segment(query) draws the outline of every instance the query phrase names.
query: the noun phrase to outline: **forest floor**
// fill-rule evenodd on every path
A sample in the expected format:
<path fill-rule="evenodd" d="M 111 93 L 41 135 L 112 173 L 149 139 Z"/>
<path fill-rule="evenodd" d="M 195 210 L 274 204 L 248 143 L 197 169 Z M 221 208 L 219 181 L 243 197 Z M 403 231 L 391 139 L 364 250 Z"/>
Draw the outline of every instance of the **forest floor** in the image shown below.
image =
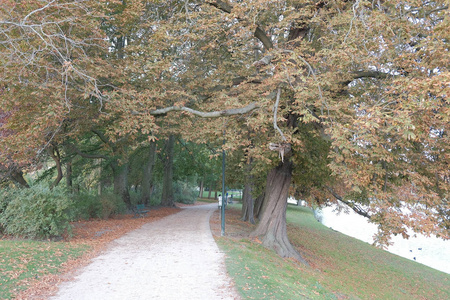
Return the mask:
<path fill-rule="evenodd" d="M 64 243 L 71 243 L 89 245 L 91 250 L 81 257 L 65 263 L 59 275 L 47 275 L 28 282 L 29 288 L 17 295 L 16 299 L 173 299 L 180 299 L 180 294 L 187 299 L 240 299 L 227 275 L 224 266 L 224 256 L 215 243 L 209 228 L 209 217 L 216 208 L 216 204 L 204 205 L 200 202 L 196 205 L 188 205 L 176 204 L 181 208 L 162 208 L 154 209 L 144 218 L 134 218 L 130 215 L 122 216 L 114 219 L 85 221 L 74 224 L 73 237 Z"/>

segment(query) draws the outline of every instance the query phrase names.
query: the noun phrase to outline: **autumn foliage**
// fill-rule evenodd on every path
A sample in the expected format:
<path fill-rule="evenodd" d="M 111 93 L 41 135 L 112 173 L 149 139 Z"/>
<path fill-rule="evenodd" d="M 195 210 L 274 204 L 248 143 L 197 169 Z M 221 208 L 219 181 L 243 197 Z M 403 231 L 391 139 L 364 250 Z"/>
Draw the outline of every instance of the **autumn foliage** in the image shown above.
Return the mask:
<path fill-rule="evenodd" d="M 416 232 L 431 233 L 444 238 L 449 238 L 449 90 L 450 74 L 448 1 L 251 1 L 234 2 L 222 1 L 79 1 L 1 1 L 0 36 L 0 60 L 2 92 L 0 104 L 4 112 L 13 112 L 1 130 L 13 130 L 14 134 L 0 139 L 1 155 L 21 162 L 43 160 L 47 149 L 59 160 L 80 155 L 105 161 L 115 159 L 115 181 L 134 150 L 156 140 L 176 136 L 192 142 L 213 145 L 217 150 L 225 138 L 224 149 L 241 157 L 241 165 L 252 161 L 252 180 L 263 186 L 269 170 L 289 170 L 288 184 L 295 183 L 277 198 L 266 189 L 266 201 L 285 201 L 288 194 L 307 199 L 311 205 L 325 205 L 331 201 L 340 201 L 379 225 L 378 243 L 388 243 L 390 234 L 411 235 L 409 228 Z M 284 168 L 282 164 L 292 164 L 292 168 Z"/>

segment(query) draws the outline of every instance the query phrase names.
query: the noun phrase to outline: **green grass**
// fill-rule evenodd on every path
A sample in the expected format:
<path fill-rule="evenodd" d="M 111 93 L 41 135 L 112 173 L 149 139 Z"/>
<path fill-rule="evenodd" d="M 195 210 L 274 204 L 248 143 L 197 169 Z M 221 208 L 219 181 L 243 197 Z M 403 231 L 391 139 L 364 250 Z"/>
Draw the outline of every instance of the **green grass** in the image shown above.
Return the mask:
<path fill-rule="evenodd" d="M 217 203 L 218 201 L 214 199 L 202 198 L 197 198 L 197 201 L 201 202 L 210 203 Z"/>
<path fill-rule="evenodd" d="M 229 274 L 234 278 L 237 289 L 245 299 L 450 299 L 450 275 L 376 248 L 370 245 L 332 230 L 317 222 L 308 208 L 289 206 L 287 214 L 289 238 L 311 264 L 309 267 L 301 265 L 292 260 L 279 258 L 274 252 L 267 250 L 257 243 L 246 239 L 238 241 L 228 238 L 218 238 L 218 244 L 227 254 L 227 266 Z M 239 218 L 230 213 L 230 218 Z M 226 226 L 233 226 L 234 221 Z"/>
<path fill-rule="evenodd" d="M 1 240 L 0 245 L 0 299 L 11 299 L 15 294 L 27 288 L 28 284 L 33 280 L 48 274 L 53 274 L 58 272 L 66 261 L 79 257 L 88 250 L 88 246 L 82 245 L 73 245 L 68 243 L 58 242 L 22 241 Z"/>
<path fill-rule="evenodd" d="M 245 240 L 237 242 L 224 238 L 219 238 L 218 241 L 219 246 L 226 251 L 227 255 L 226 263 L 228 272 L 234 280 L 239 293 L 246 299 L 337 299 L 335 295 L 326 289 L 310 274 L 306 275 L 306 273 L 314 273 L 306 267 L 300 266 L 289 260 L 285 260 L 258 244 Z"/>

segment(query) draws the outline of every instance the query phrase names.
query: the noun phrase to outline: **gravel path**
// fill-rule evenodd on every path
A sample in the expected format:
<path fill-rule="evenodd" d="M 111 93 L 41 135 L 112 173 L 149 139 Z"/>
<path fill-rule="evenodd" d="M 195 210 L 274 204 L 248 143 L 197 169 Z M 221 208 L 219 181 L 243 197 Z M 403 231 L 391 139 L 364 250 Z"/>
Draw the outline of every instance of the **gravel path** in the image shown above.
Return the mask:
<path fill-rule="evenodd" d="M 52 299 L 96 300 L 101 299 L 165 299 L 188 300 L 199 299 L 203 300 L 224 299 L 240 299 L 226 273 L 224 262 L 224 255 L 218 248 L 212 236 L 209 226 L 209 219 L 217 204 L 210 204 L 185 208 L 180 212 L 155 222 L 146 224 L 139 229 L 131 232 L 114 241 L 104 253 L 94 259 L 89 265 L 82 269 L 73 281 L 61 284 L 58 293 Z"/>

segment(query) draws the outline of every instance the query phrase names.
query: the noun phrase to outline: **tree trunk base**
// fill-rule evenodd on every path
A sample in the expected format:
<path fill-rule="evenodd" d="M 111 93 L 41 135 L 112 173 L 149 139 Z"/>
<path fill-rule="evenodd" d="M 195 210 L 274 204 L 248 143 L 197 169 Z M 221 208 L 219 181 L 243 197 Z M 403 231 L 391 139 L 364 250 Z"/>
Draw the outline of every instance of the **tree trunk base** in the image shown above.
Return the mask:
<path fill-rule="evenodd" d="M 309 265 L 309 264 L 290 242 L 287 237 L 276 238 L 274 235 L 266 235 L 260 238 L 263 246 L 267 248 L 276 252 L 280 257 L 287 258 L 293 258 L 305 265 Z"/>
<path fill-rule="evenodd" d="M 292 163 L 287 159 L 269 172 L 267 179 L 265 195 L 262 210 L 260 221 L 251 236 L 255 237 L 259 237 L 265 247 L 273 250 L 282 257 L 294 258 L 304 264 L 309 265 L 306 261 L 290 242 L 287 235 L 286 215 L 287 203 L 291 181 L 292 171 Z"/>

